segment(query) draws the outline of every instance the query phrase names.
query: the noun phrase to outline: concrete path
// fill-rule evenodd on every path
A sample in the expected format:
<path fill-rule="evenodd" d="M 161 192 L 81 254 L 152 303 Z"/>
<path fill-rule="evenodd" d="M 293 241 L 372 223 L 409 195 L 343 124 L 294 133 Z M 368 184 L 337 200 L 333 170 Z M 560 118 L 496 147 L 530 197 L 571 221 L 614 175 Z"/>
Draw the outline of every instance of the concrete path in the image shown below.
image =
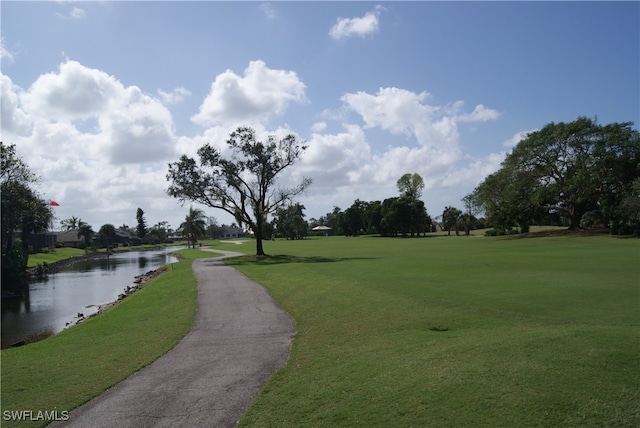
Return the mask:
<path fill-rule="evenodd" d="M 121 382 L 91 401 L 69 413 L 69 421 L 53 423 L 51 427 L 111 428 L 178 427 L 233 427 L 271 375 L 286 363 L 295 329 L 294 322 L 264 288 L 221 261 L 223 257 L 194 260 L 193 267 L 198 283 L 197 311 L 192 329 L 176 347 L 150 365 Z M 227 257 L 241 253 L 216 251 Z"/>

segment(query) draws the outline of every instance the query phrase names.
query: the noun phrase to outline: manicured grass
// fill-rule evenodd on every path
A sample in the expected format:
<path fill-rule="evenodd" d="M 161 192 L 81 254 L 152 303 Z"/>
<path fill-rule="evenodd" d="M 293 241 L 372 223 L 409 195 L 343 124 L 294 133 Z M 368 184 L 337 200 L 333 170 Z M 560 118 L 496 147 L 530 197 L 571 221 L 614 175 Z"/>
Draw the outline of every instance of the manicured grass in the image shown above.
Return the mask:
<path fill-rule="evenodd" d="M 38 253 L 29 255 L 27 267 L 34 267 L 45 262 L 49 264 L 55 262 L 65 259 L 82 256 L 85 254 L 85 250 L 74 248 L 57 248 L 49 253 Z"/>
<path fill-rule="evenodd" d="M 148 283 L 141 289 L 99 316 L 91 318 L 48 339 L 18 348 L 1 350 L 2 411 L 33 410 L 35 415 L 37 411 L 70 410 L 82 404 L 156 359 L 176 345 L 189 330 L 192 324 L 196 306 L 196 281 L 191 268 L 191 263 L 194 258 L 215 257 L 214 253 L 190 249 L 177 252 L 185 259 L 170 266 L 166 272 Z M 19 426 L 42 426 L 45 422 L 14 422 L 2 420 L 2 427 Z"/>
<path fill-rule="evenodd" d="M 354 238 L 320 238 L 297 241 L 264 242 L 270 257 L 231 259 L 227 262 L 264 284 L 296 321 L 298 330 L 288 364 L 274 375 L 239 424 L 243 426 L 491 426 L 640 426 L 640 317 L 640 240 L 577 236 L 534 238 L 439 237 L 414 239 Z M 195 281 L 187 259 L 106 313 L 49 339 L 21 348 L 2 350 L 2 410 L 67 410 L 79 405 L 149 363 L 175 345 L 191 326 L 196 297 Z M 215 243 L 221 249 L 253 253 L 254 241 L 243 244 Z M 192 250 L 184 252 L 189 258 L 210 257 L 214 254 Z M 3 419 L 2 426 L 15 426 Z"/>
<path fill-rule="evenodd" d="M 240 426 L 282 427 L 325 426 L 435 427 L 640 426 L 640 241 L 603 236 L 569 237 L 531 238 L 444 237 L 413 239 L 357 238 L 319 238 L 300 241 L 265 242 L 265 250 L 274 256 L 259 261 L 250 256 L 226 261 L 264 285 L 295 319 L 298 331 L 287 366 L 276 373 L 240 422 Z"/>

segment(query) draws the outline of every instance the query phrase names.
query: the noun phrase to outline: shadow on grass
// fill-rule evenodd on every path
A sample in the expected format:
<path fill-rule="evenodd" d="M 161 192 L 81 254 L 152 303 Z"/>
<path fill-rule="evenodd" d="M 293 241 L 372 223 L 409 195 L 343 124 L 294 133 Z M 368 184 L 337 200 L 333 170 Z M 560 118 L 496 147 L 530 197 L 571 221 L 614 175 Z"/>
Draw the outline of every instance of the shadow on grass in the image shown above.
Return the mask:
<path fill-rule="evenodd" d="M 274 265 L 292 263 L 332 263 L 356 260 L 368 260 L 375 259 L 375 257 L 330 257 L 312 256 L 306 257 L 290 255 L 268 255 L 259 257 L 254 255 L 248 255 L 227 260 L 228 264 L 236 266 L 247 265 Z"/>
<path fill-rule="evenodd" d="M 500 236 L 500 238 L 509 239 L 541 238 L 548 237 L 569 237 L 567 238 L 582 237 L 607 236 L 620 237 L 628 237 L 630 236 L 611 235 L 609 229 L 602 228 L 596 229 L 572 229 L 554 229 L 535 232 L 521 233 L 517 234 Z"/>

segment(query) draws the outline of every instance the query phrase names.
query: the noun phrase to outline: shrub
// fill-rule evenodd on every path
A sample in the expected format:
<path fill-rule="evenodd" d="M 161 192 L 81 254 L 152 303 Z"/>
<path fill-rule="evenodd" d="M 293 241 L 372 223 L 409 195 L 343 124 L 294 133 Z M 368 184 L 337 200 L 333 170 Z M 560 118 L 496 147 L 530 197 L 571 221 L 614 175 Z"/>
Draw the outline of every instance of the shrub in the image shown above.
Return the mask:
<path fill-rule="evenodd" d="M 49 267 L 47 262 L 43 261 L 42 263 L 38 263 L 35 269 L 35 276 L 39 279 L 43 279 L 47 277 L 49 272 Z"/>
<path fill-rule="evenodd" d="M 506 230 L 498 229 L 492 228 L 494 229 L 490 229 L 485 232 L 485 236 L 497 236 L 512 235 L 517 234 L 519 233 L 517 229 L 512 229 Z"/>

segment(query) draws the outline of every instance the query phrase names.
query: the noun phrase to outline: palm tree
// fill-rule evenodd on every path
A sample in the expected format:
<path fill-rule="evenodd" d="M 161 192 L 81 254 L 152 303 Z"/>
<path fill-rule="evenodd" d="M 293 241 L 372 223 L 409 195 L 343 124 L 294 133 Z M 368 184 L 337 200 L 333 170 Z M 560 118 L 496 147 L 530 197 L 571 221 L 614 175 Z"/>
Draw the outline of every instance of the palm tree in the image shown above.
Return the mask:
<path fill-rule="evenodd" d="M 74 216 L 70 217 L 72 218 L 66 219 L 61 221 L 61 226 L 63 230 L 69 231 L 78 229 L 82 221 L 78 218 Z"/>
<path fill-rule="evenodd" d="M 204 211 L 196 208 L 190 207 L 189 214 L 185 217 L 185 221 L 179 226 L 182 231 L 183 236 L 187 237 L 188 245 L 192 244 L 195 249 L 198 238 L 205 236 L 206 226 L 206 217 Z"/>

